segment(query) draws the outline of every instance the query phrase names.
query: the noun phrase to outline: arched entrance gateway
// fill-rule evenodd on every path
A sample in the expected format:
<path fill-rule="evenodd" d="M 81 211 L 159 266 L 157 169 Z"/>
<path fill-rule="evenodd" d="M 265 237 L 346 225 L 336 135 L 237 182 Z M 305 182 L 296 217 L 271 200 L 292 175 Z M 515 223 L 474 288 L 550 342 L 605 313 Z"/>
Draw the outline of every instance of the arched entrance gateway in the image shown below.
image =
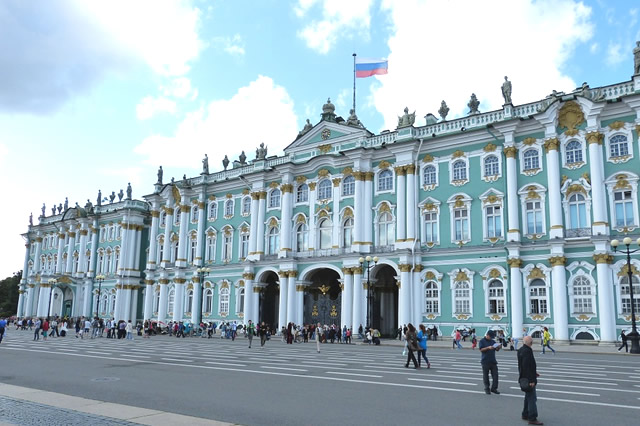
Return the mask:
<path fill-rule="evenodd" d="M 334 324 L 338 327 L 341 327 L 341 303 L 342 293 L 339 281 L 340 275 L 334 270 L 326 268 L 311 271 L 307 276 L 307 280 L 311 283 L 305 288 L 304 303 L 304 313 L 303 318 L 304 324 L 316 324 L 318 323 L 330 325 Z"/>
<path fill-rule="evenodd" d="M 371 272 L 370 283 L 373 291 L 369 295 L 368 306 L 373 312 L 367 321 L 371 321 L 374 329 L 378 329 L 383 337 L 395 337 L 398 327 L 403 325 L 398 323 L 398 289 L 396 277 L 398 274 L 392 266 L 383 264 L 378 264 Z M 364 281 L 366 283 L 366 275 Z"/>
<path fill-rule="evenodd" d="M 266 284 L 260 293 L 259 306 L 259 322 L 263 321 L 273 330 L 275 330 L 278 322 L 279 306 L 278 302 L 280 293 L 278 275 L 274 272 L 268 270 L 261 278 L 262 283 Z"/>

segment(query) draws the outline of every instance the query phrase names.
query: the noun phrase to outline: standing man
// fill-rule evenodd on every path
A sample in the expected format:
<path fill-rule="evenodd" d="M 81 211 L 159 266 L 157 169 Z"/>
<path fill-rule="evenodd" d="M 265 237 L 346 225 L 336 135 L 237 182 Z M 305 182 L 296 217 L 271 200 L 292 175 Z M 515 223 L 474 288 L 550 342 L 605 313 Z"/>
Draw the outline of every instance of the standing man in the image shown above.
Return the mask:
<path fill-rule="evenodd" d="M 522 416 L 522 420 L 528 420 L 528 424 L 537 425 L 543 425 L 543 423 L 537 420 L 538 414 L 536 400 L 537 400 L 536 393 L 537 377 L 539 377 L 536 367 L 536 363 L 532 348 L 533 339 L 528 335 L 523 338 L 523 345 L 518 351 L 517 355 L 519 375 L 519 380 L 525 378 L 529 381 L 529 390 L 525 392 L 524 405 Z"/>
<path fill-rule="evenodd" d="M 495 352 L 500 350 L 501 344 L 494 341 L 495 333 L 493 330 L 488 330 L 484 338 L 480 340 L 478 347 L 481 353 L 481 362 L 483 373 L 483 381 L 486 395 L 490 395 L 491 393 L 500 394 L 498 390 L 498 370 Z M 492 385 L 490 388 L 489 376 L 489 372 L 491 372 L 492 380 Z"/>
<path fill-rule="evenodd" d="M 266 325 L 264 321 L 262 321 L 260 325 L 259 332 L 261 347 L 264 347 L 265 343 L 266 343 L 268 330 Z"/>
<path fill-rule="evenodd" d="M 0 343 L 2 342 L 5 331 L 7 324 L 6 320 L 2 318 L 0 318 Z"/>
<path fill-rule="evenodd" d="M 247 330 L 247 335 L 249 342 L 249 346 L 247 347 L 251 348 L 253 337 L 255 333 L 255 326 L 252 322 L 251 320 L 248 321 Z"/>
<path fill-rule="evenodd" d="M 320 345 L 321 337 L 322 327 L 320 323 L 318 323 L 317 326 L 315 335 L 317 347 L 317 352 L 320 353 Z"/>

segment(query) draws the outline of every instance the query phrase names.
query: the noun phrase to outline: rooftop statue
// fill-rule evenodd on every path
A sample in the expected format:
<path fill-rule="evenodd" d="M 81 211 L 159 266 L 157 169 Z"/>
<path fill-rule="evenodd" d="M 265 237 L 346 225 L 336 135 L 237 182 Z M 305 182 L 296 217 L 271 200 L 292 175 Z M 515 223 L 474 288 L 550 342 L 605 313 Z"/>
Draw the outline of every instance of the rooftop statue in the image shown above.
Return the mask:
<path fill-rule="evenodd" d="M 256 160 L 263 160 L 266 158 L 267 154 L 267 148 L 264 143 L 261 143 L 259 148 L 256 149 Z"/>
<path fill-rule="evenodd" d="M 110 194 L 109 199 L 110 203 L 113 203 L 116 197 L 115 191 L 112 191 L 111 196 Z"/>
<path fill-rule="evenodd" d="M 469 114 L 479 114 L 479 112 L 478 108 L 480 103 L 477 98 L 475 94 L 476 93 L 472 93 L 469 103 L 467 104 L 470 109 Z"/>
<path fill-rule="evenodd" d="M 102 200 L 102 195 L 101 190 L 99 190 L 97 200 L 97 206 L 101 206 Z"/>
<path fill-rule="evenodd" d="M 203 169 L 203 174 L 209 174 L 209 167 L 208 156 L 206 153 L 205 156 L 203 160 L 202 159 Z"/>
<path fill-rule="evenodd" d="M 313 125 L 311 124 L 309 119 L 307 117 L 306 122 L 306 123 L 301 131 L 299 132 L 298 137 L 299 137 L 309 132 L 313 127 Z"/>
<path fill-rule="evenodd" d="M 62 204 L 60 203 L 58 206 L 58 214 L 60 214 L 62 212 L 63 208 Z"/>
<path fill-rule="evenodd" d="M 396 127 L 400 128 L 412 126 L 415 122 L 415 111 L 409 115 L 409 111 L 408 107 L 405 107 L 404 111 L 404 115 L 402 117 L 398 117 L 398 126 Z"/>
<path fill-rule="evenodd" d="M 446 120 L 446 116 L 447 116 L 450 109 L 449 108 L 444 100 L 442 100 L 440 110 L 439 108 L 438 112 L 444 122 Z"/>
<path fill-rule="evenodd" d="M 41 217 L 44 217 L 45 215 L 46 206 L 44 202 L 41 209 L 42 212 Z"/>
<path fill-rule="evenodd" d="M 230 162 L 227 155 L 225 155 L 223 160 L 222 161 L 224 169 L 225 170 L 227 170 L 227 168 Z"/>
<path fill-rule="evenodd" d="M 512 102 L 511 96 L 512 90 L 512 85 L 507 76 L 504 77 L 505 80 L 502 85 L 502 89 L 501 87 L 503 97 L 505 102 L 505 105 L 513 103 Z"/>
<path fill-rule="evenodd" d="M 636 41 L 636 46 L 633 51 L 634 57 L 634 75 L 640 75 L 640 41 Z"/>
<path fill-rule="evenodd" d="M 240 156 L 239 155 L 239 160 L 241 165 L 246 165 L 246 158 L 247 158 L 245 153 L 243 149 Z"/>
<path fill-rule="evenodd" d="M 186 181 L 187 179 L 186 174 L 183 174 L 183 181 Z"/>
<path fill-rule="evenodd" d="M 57 214 L 56 213 L 56 207 L 55 205 L 51 208 L 52 214 L 53 215 Z"/>
<path fill-rule="evenodd" d="M 67 211 L 69 207 L 68 206 L 68 197 L 65 197 L 64 207 L 64 211 Z"/>
<path fill-rule="evenodd" d="M 359 127 L 363 127 L 362 123 L 361 123 L 356 114 L 354 109 L 350 109 L 350 115 L 348 119 L 346 124 L 350 126 Z"/>
<path fill-rule="evenodd" d="M 87 203 L 85 204 L 84 209 L 88 212 L 90 212 L 93 208 L 93 206 L 89 199 L 87 199 Z"/>
<path fill-rule="evenodd" d="M 125 199 L 130 200 L 132 199 L 132 188 L 130 182 L 129 182 L 126 190 L 127 198 Z"/>
<path fill-rule="evenodd" d="M 161 185 L 163 181 L 163 170 L 161 165 L 160 165 L 157 174 L 158 179 L 156 183 Z"/>
<path fill-rule="evenodd" d="M 78 202 L 77 201 L 75 205 L 76 213 L 76 217 L 86 217 L 87 215 L 87 214 L 86 210 L 79 206 Z"/>
<path fill-rule="evenodd" d="M 123 196 L 124 198 L 124 193 L 122 189 L 121 188 L 118 194 L 118 200 L 119 202 L 122 201 Z"/>
<path fill-rule="evenodd" d="M 31 213 L 29 217 L 29 225 L 32 226 L 33 226 L 33 214 Z"/>

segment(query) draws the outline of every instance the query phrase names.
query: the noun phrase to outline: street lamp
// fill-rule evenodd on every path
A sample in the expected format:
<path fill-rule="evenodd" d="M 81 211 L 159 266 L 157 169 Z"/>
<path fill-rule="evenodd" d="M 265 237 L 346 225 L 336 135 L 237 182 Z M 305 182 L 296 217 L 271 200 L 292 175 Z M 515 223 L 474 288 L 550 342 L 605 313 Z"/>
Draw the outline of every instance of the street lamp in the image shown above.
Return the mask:
<path fill-rule="evenodd" d="M 96 301 L 96 317 L 99 317 L 99 305 L 101 293 L 101 286 L 102 282 L 106 279 L 105 275 L 98 275 L 94 278 L 98 283 L 99 286 Z"/>
<path fill-rule="evenodd" d="M 50 317 L 51 303 L 53 287 L 57 284 L 58 280 L 54 278 L 50 278 L 48 281 L 48 282 L 50 289 L 49 299 L 48 308 L 47 318 L 49 318 Z"/>
<path fill-rule="evenodd" d="M 374 291 L 371 285 L 370 280 L 370 270 L 375 267 L 379 259 L 376 255 L 376 257 L 366 256 L 366 258 L 360 257 L 358 262 L 363 266 L 361 267 L 366 268 L 367 280 L 367 287 L 368 291 L 367 296 L 367 324 L 366 328 L 368 329 L 373 326 L 373 315 Z M 362 273 L 364 274 L 364 268 Z M 373 265 L 370 263 L 373 262 Z"/>
<path fill-rule="evenodd" d="M 631 309 L 632 327 L 632 331 L 626 336 L 632 343 L 630 352 L 634 354 L 640 354 L 640 346 L 639 341 L 640 337 L 636 328 L 635 309 L 634 298 L 633 281 L 632 283 L 633 274 L 631 266 L 631 254 L 640 251 L 640 249 L 631 250 L 630 246 L 633 240 L 629 237 L 625 237 L 622 242 L 627 247 L 619 252 L 626 255 L 628 280 Z M 619 241 L 617 240 L 612 240 L 611 245 L 616 253 L 618 251 Z M 640 238 L 639 237 L 636 242 L 640 247 Z"/>
<path fill-rule="evenodd" d="M 199 279 L 200 287 L 200 295 L 199 299 L 200 305 L 200 311 L 198 321 L 198 328 L 202 322 L 203 304 L 203 291 L 204 277 L 208 276 L 212 269 L 207 267 L 197 268 L 196 272 Z"/>

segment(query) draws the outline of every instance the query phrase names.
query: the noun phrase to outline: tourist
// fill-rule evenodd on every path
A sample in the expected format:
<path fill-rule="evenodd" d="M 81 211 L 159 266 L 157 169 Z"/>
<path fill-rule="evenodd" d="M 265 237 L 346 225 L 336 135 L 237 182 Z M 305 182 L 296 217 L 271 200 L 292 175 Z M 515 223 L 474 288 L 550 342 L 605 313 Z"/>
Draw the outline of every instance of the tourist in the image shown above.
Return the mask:
<path fill-rule="evenodd" d="M 255 334 L 255 325 L 251 322 L 253 321 L 249 320 L 246 329 L 249 345 L 248 347 L 251 348 L 253 337 Z"/>
<path fill-rule="evenodd" d="M 133 340 L 133 326 L 131 320 L 128 320 L 128 321 L 125 326 L 126 338 L 128 340 Z"/>
<path fill-rule="evenodd" d="M 40 318 L 37 318 L 34 324 L 34 329 L 35 327 L 34 334 L 34 339 L 32 340 L 39 340 L 40 336 L 40 332 L 42 324 Z"/>
<path fill-rule="evenodd" d="M 50 327 L 50 324 L 48 318 L 49 317 L 45 318 L 42 324 L 42 335 L 44 340 L 46 341 Z"/>
<path fill-rule="evenodd" d="M 483 381 L 486 395 L 490 395 L 491 393 L 500 394 L 498 390 L 498 368 L 495 353 L 500 350 L 502 344 L 494 342 L 495 335 L 495 331 L 491 330 L 488 330 L 484 338 L 480 340 L 478 347 L 481 353 L 481 362 L 483 373 Z M 491 372 L 492 380 L 491 387 L 489 380 L 489 372 Z"/>
<path fill-rule="evenodd" d="M 262 321 L 259 328 L 258 332 L 260 337 L 261 347 L 264 347 L 265 343 L 266 343 L 268 330 L 266 325 L 264 321 Z"/>
<path fill-rule="evenodd" d="M 622 330 L 620 335 L 622 343 L 620 347 L 619 346 L 618 351 L 619 353 L 624 346 L 626 352 L 628 353 L 629 349 L 628 348 L 628 339 L 626 334 L 624 330 Z M 0 339 L 1 341 L 1 337 Z"/>
<path fill-rule="evenodd" d="M 407 343 L 408 354 L 407 355 L 407 360 L 405 364 L 405 368 L 408 368 L 409 364 L 409 361 L 412 361 L 415 369 L 420 368 L 418 361 L 416 359 L 415 354 L 419 349 L 416 331 L 414 326 L 410 323 L 406 326 L 407 330 L 405 334 L 405 340 Z"/>
<path fill-rule="evenodd" d="M 462 347 L 460 343 L 461 338 L 461 334 L 459 330 L 456 330 L 455 332 L 453 345 L 453 349 L 458 349 L 458 350 L 462 349 Z"/>
<path fill-rule="evenodd" d="M 68 324 L 66 319 L 64 319 L 63 321 L 62 319 L 62 324 L 60 328 L 60 336 L 62 337 L 66 337 L 68 330 Z"/>
<path fill-rule="evenodd" d="M 426 358 L 428 336 L 426 328 L 423 323 L 418 326 L 420 330 L 417 335 L 419 347 L 418 358 L 417 356 L 418 362 L 418 366 L 421 366 L 421 357 L 427 364 L 427 368 L 430 368 L 430 363 L 427 357 Z"/>
<path fill-rule="evenodd" d="M 0 318 L 0 343 L 2 342 L 5 331 L 6 325 L 7 327 L 7 322 L 4 318 Z"/>
<path fill-rule="evenodd" d="M 532 348 L 533 339 L 528 335 L 523 338 L 523 346 L 518 350 L 517 359 L 518 363 L 519 379 L 527 379 L 529 387 L 525 392 L 524 405 L 521 417 L 524 420 L 528 420 L 528 424 L 539 425 L 544 425 L 538 419 L 536 388 L 538 375 L 537 371 L 536 364 Z"/>
<path fill-rule="evenodd" d="M 316 333 L 316 340 L 317 352 L 320 353 L 320 349 L 321 335 L 322 327 L 320 323 L 317 324 Z"/>
<path fill-rule="evenodd" d="M 541 354 L 545 354 L 545 347 L 551 350 L 554 355 L 555 351 L 550 345 L 551 336 L 549 332 L 547 327 L 544 327 L 544 329 L 542 337 L 542 350 Z"/>

